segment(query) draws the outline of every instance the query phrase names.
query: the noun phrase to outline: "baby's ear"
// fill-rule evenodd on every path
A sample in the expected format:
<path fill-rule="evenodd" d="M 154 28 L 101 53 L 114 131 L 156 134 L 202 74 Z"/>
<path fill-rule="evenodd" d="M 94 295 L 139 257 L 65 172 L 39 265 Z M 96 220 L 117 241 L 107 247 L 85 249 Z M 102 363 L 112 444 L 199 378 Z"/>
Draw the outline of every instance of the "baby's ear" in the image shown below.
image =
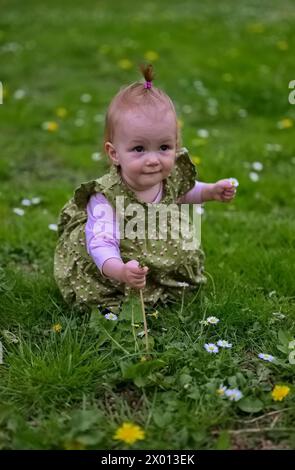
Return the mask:
<path fill-rule="evenodd" d="M 119 162 L 117 152 L 114 147 L 112 143 L 110 142 L 106 142 L 105 145 L 105 150 L 109 157 L 111 161 L 111 163 L 117 166 L 119 165 Z"/>

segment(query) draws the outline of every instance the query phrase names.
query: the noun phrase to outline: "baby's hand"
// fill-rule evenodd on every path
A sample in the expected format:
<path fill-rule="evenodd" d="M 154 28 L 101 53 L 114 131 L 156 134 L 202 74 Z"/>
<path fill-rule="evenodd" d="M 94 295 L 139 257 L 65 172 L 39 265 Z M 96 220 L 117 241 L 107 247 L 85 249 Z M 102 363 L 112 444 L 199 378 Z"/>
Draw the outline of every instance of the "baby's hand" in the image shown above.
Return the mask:
<path fill-rule="evenodd" d="M 148 267 L 141 268 L 139 265 L 138 261 L 134 260 L 132 260 L 124 264 L 123 269 L 123 281 L 129 286 L 133 288 L 140 289 L 144 288 L 146 284 L 146 276 L 148 269 Z"/>
<path fill-rule="evenodd" d="M 212 192 L 213 199 L 218 201 L 225 202 L 229 202 L 235 197 L 236 191 L 236 190 L 232 182 L 228 179 L 224 179 L 218 181 L 213 185 Z"/>

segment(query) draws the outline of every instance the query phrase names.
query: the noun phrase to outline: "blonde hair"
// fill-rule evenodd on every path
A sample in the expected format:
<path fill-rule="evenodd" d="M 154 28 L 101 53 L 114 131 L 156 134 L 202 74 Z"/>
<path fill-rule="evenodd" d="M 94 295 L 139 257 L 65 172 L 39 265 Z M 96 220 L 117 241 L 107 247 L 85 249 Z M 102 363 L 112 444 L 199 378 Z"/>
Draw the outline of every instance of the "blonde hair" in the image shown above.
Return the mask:
<path fill-rule="evenodd" d="M 132 110 L 140 107 L 144 112 L 151 109 L 151 107 L 156 107 L 160 105 L 164 108 L 168 109 L 174 113 L 176 124 L 176 150 L 179 150 L 181 141 L 180 127 L 178 123 L 175 107 L 169 96 L 163 91 L 152 84 L 151 88 L 146 88 L 143 82 L 138 81 L 122 88 L 114 97 L 109 105 L 106 113 L 104 131 L 103 153 L 105 153 L 105 142 L 113 142 L 116 127 L 120 118 L 122 111 Z M 153 82 L 155 76 L 152 64 L 140 64 L 139 68 L 146 82 Z"/>

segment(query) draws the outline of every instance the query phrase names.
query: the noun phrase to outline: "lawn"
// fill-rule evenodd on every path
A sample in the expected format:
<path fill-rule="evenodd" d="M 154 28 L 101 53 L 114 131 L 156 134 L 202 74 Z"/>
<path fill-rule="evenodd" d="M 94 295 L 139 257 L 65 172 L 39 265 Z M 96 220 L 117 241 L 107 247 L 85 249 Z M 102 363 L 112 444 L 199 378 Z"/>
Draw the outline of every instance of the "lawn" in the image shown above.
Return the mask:
<path fill-rule="evenodd" d="M 1 136 L 0 187 L 0 449 L 290 449 L 295 447 L 295 331 L 294 246 L 295 154 L 294 141 L 295 107 L 289 101 L 289 82 L 294 80 L 295 4 L 287 0 L 216 1 L 170 0 L 143 2 L 133 1 L 29 1 L 2 0 L 0 23 L 0 80 L 3 86 L 3 102 L 0 106 Z M 132 327 L 128 310 L 116 322 L 94 314 L 81 316 L 64 303 L 53 278 L 53 255 L 57 239 L 56 226 L 59 211 L 80 183 L 101 176 L 108 168 L 102 148 L 104 114 L 111 99 L 120 87 L 140 78 L 137 68 L 141 61 L 153 62 L 157 76 L 155 84 L 165 90 L 174 101 L 182 128 L 183 143 L 196 164 L 200 180 L 209 182 L 233 176 L 239 180 L 237 198 L 230 204 L 208 203 L 203 207 L 202 242 L 206 257 L 207 285 L 190 297 L 184 292 L 178 303 L 147 316 L 151 354 L 145 354 L 145 338 L 137 335 L 142 331 L 141 317 L 133 319 L 140 327 Z M 142 431 L 131 444 L 114 437 L 125 421 L 139 426 Z M 219 347 L 218 352 L 209 353 L 203 345 L 220 341 L 230 342 L 231 347 Z M 132 300 L 136 317 L 139 311 L 136 297 Z"/>

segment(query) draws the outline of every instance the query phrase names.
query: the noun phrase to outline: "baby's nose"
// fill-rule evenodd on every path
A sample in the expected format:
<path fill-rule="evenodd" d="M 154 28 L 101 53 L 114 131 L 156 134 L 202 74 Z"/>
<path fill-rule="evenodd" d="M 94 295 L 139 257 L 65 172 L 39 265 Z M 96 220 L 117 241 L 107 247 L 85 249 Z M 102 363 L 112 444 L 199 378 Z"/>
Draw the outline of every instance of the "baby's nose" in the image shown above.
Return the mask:
<path fill-rule="evenodd" d="M 157 165 L 159 161 L 158 159 L 158 155 L 155 153 L 151 153 L 147 155 L 147 161 L 146 159 L 147 164 L 156 165 Z"/>

